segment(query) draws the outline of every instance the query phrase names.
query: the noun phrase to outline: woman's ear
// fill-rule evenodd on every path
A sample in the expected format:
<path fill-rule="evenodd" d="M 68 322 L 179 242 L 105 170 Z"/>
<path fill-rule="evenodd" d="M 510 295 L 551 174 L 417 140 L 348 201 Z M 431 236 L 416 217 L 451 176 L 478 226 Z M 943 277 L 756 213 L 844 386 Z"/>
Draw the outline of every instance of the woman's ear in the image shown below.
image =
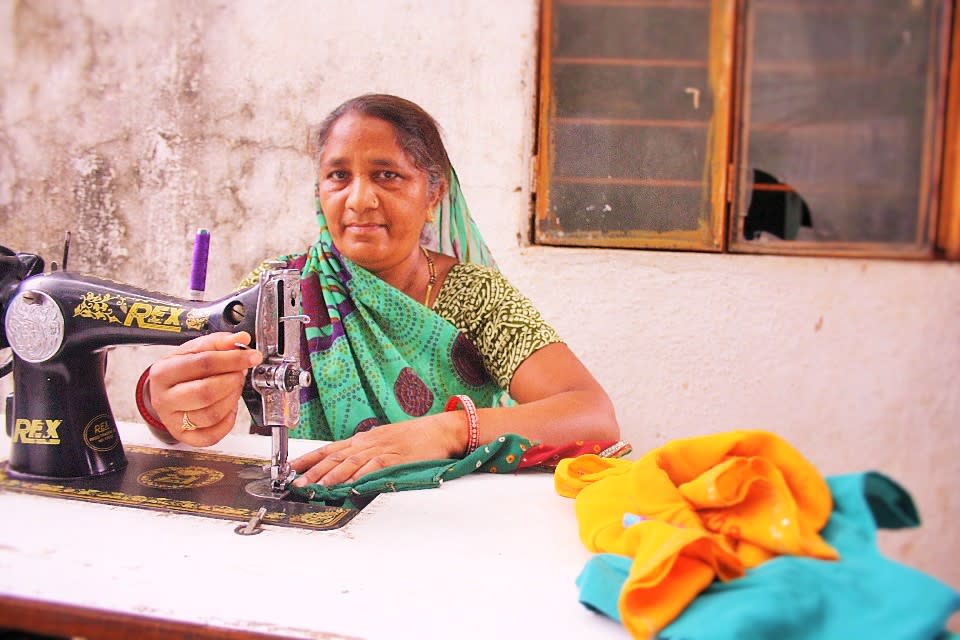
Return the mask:
<path fill-rule="evenodd" d="M 431 214 L 446 194 L 448 189 L 448 183 L 446 179 L 443 179 L 438 186 L 434 195 L 430 198 L 428 212 Z"/>

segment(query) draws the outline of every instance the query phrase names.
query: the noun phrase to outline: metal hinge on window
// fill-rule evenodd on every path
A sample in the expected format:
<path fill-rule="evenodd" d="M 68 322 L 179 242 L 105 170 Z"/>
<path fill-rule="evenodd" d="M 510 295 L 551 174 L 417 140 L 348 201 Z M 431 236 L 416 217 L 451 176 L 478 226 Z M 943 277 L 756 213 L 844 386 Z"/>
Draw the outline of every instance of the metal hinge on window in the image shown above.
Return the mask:
<path fill-rule="evenodd" d="M 536 194 L 537 190 L 538 172 L 539 157 L 536 154 L 531 157 L 530 174 L 530 184 L 529 186 L 531 194 Z"/>

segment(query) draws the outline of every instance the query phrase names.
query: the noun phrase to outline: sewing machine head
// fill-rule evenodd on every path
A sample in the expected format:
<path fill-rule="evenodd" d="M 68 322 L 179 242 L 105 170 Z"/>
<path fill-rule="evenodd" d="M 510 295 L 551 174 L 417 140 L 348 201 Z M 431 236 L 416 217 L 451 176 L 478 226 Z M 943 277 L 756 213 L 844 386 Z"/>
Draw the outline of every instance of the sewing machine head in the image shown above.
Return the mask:
<path fill-rule="evenodd" d="M 260 284 L 211 302 L 187 300 L 92 276 L 63 271 L 43 273 L 43 261 L 39 256 L 15 253 L 0 246 L 0 348 L 10 347 L 13 361 L 0 366 L 0 376 L 12 371 L 15 392 L 6 405 L 6 426 L 12 442 L 8 470 L 13 475 L 26 478 L 80 478 L 120 471 L 127 463 L 104 383 L 108 348 L 119 345 L 176 345 L 215 331 L 249 331 L 265 359 L 251 374 L 252 383 L 262 396 L 266 425 L 285 427 L 281 433 L 275 428 L 273 465 L 280 484 L 287 482 L 286 449 L 286 427 L 294 426 L 299 407 L 299 385 L 309 384 L 309 374 L 299 369 L 300 335 L 299 322 L 299 283 L 297 271 L 279 268 L 265 272 Z"/>

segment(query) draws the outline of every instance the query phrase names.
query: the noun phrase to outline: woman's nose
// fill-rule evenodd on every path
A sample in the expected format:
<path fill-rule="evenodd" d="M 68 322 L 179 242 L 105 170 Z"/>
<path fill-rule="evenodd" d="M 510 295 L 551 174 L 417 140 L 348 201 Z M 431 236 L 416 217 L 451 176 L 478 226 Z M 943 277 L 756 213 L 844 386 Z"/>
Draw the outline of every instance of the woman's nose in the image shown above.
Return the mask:
<path fill-rule="evenodd" d="M 347 201 L 347 207 L 354 210 L 360 211 L 377 206 L 373 185 L 368 180 L 363 177 L 357 177 L 351 183 Z"/>

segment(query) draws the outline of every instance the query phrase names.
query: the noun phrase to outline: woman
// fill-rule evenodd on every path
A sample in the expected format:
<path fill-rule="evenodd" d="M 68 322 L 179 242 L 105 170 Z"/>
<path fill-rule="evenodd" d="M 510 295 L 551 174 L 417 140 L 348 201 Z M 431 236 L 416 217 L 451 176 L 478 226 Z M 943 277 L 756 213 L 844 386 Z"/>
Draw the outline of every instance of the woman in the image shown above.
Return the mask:
<path fill-rule="evenodd" d="M 292 435 L 333 441 L 291 463 L 302 474 L 294 483 L 332 485 L 354 480 L 377 469 L 408 462 L 459 457 L 507 432 L 546 444 L 561 444 L 576 440 L 615 440 L 620 432 L 609 397 L 585 367 L 525 299 L 497 273 L 465 205 L 435 121 L 416 104 L 390 95 L 364 95 L 341 104 L 320 126 L 314 140 L 318 172 L 317 197 L 320 237 L 307 253 L 289 258 L 289 264 L 301 269 L 304 312 L 311 318 L 305 329 L 314 383 L 302 396 L 301 423 Z M 153 411 L 177 440 L 197 447 L 215 444 L 232 429 L 247 369 L 261 362 L 259 352 L 236 349 L 236 342 L 249 343 L 249 335 L 219 333 L 192 340 L 151 367 L 149 390 Z M 420 244 L 435 228 L 431 251 Z M 443 411 L 461 404 L 467 411 Z M 506 391 L 514 402 L 500 402 Z"/>

